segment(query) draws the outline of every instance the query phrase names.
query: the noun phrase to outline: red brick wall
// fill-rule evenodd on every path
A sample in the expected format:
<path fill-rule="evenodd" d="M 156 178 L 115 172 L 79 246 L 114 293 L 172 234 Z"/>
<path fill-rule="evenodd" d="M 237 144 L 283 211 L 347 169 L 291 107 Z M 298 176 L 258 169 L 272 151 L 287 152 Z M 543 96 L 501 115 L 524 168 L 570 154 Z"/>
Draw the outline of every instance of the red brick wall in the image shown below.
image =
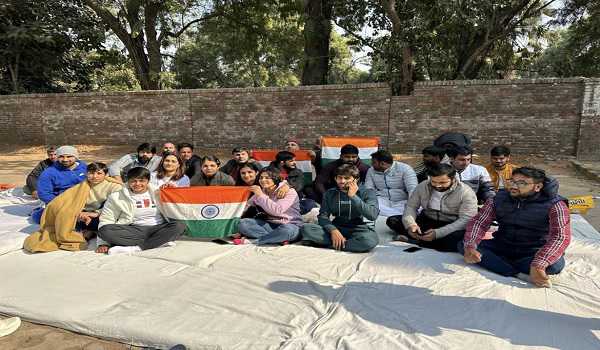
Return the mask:
<path fill-rule="evenodd" d="M 598 116 L 593 113 L 581 116 L 585 90 L 588 104 L 600 100 L 588 86 L 593 80 L 569 79 L 503 81 L 458 81 L 417 83 L 413 96 L 392 97 L 386 84 L 347 85 L 277 88 L 161 91 L 122 93 L 43 94 L 13 96 L 0 96 L 0 142 L 25 145 L 54 144 L 123 144 L 137 145 L 142 142 L 193 142 L 196 146 L 222 148 L 244 145 L 266 148 L 279 147 L 288 136 L 295 138 L 308 147 L 319 135 L 365 135 L 380 136 L 383 143 L 394 151 L 417 153 L 436 136 L 447 130 L 466 132 L 472 135 L 476 151 L 483 155 L 495 144 L 508 144 L 517 153 L 594 157 L 598 154 Z M 586 139 L 586 147 L 577 146 L 580 139 Z"/>

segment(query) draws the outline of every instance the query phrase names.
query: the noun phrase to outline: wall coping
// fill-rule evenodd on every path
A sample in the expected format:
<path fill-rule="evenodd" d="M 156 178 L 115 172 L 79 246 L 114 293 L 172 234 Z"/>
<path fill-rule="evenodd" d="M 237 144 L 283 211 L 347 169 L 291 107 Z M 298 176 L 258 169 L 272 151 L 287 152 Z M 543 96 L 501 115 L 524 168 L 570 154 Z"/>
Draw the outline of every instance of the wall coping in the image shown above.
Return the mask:
<path fill-rule="evenodd" d="M 319 91 L 344 90 L 367 89 L 389 89 L 388 83 L 368 83 L 366 84 L 324 85 L 277 87 L 245 88 L 198 89 L 163 90 L 141 91 L 95 92 L 73 93 L 44 93 L 13 95 L 1 95 L 0 99 L 41 98 L 87 97 L 99 96 L 148 95 L 207 94 L 205 93 L 220 94 L 229 94 L 267 92 Z M 437 81 L 421 81 L 415 83 L 415 88 L 441 86 L 462 86 L 485 85 L 511 85 L 534 84 L 546 84 L 579 83 L 583 82 L 592 83 L 600 83 L 600 78 L 590 78 L 576 77 L 574 78 L 554 78 L 532 79 L 500 80 L 459 80 Z"/>

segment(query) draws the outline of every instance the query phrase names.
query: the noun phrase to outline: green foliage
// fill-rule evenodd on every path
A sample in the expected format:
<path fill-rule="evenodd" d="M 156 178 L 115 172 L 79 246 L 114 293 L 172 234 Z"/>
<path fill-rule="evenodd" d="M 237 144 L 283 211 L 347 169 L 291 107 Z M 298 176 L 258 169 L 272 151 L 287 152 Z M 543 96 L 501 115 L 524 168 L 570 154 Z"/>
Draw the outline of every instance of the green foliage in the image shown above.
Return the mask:
<path fill-rule="evenodd" d="M 184 88 L 243 87 L 298 85 L 299 63 L 302 51 L 302 39 L 300 18 L 286 7 L 286 2 L 272 2 L 238 8 L 227 16 L 205 22 L 203 26 L 189 35 L 189 39 L 178 49 L 172 69 L 176 73 L 177 87 Z"/>
<path fill-rule="evenodd" d="M 541 57 L 532 65 L 532 70 L 536 76 L 563 77 L 581 76 L 588 77 L 600 77 L 600 5 L 599 1 L 580 0 L 574 1 L 565 1 L 565 6 L 561 11 L 557 22 L 570 27 L 553 31 L 546 36 L 548 46 Z"/>
<path fill-rule="evenodd" d="M 0 93 L 79 91 L 88 90 L 91 85 L 89 74 L 93 67 L 85 62 L 82 57 L 87 51 L 99 48 L 104 38 L 104 31 L 99 28 L 94 16 L 77 1 L 50 0 L 46 1 L 20 0 L 10 0 L 0 3 L 0 74 Z"/>

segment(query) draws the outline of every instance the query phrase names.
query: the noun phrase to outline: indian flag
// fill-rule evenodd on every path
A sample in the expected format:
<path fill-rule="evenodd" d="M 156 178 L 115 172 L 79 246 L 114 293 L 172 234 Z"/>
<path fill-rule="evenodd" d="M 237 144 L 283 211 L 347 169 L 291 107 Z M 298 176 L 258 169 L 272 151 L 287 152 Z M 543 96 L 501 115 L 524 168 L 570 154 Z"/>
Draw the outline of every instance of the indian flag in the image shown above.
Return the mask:
<path fill-rule="evenodd" d="M 294 152 L 296 161 L 296 167 L 304 173 L 304 183 L 308 184 L 312 183 L 312 168 L 311 159 L 309 151 L 305 150 L 301 150 Z M 264 167 L 268 167 L 271 162 L 275 160 L 276 154 L 280 151 L 274 150 L 252 150 L 252 157 L 257 161 Z"/>
<path fill-rule="evenodd" d="M 195 186 L 183 188 L 165 188 L 160 190 L 160 199 L 163 212 L 169 219 L 181 220 L 186 223 L 188 235 L 195 237 L 218 238 L 227 236 L 238 232 L 238 225 L 250 194 L 248 187 L 218 186 L 199 187 Z"/>
<path fill-rule="evenodd" d="M 359 149 L 359 156 L 362 162 L 370 165 L 371 161 L 370 155 L 378 150 L 380 139 L 379 137 L 334 137 L 328 136 L 321 138 L 321 164 L 324 165 L 332 161 L 334 161 L 340 158 L 340 151 L 343 146 L 347 144 L 351 144 L 355 146 Z"/>

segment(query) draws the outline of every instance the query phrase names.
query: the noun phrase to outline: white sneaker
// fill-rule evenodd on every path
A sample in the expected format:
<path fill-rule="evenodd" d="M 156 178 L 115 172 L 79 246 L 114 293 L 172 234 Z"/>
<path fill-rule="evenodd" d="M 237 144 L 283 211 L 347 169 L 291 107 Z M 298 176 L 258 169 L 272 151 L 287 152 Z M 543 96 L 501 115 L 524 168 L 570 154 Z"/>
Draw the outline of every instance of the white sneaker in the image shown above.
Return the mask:
<path fill-rule="evenodd" d="M 173 241 L 169 241 L 171 242 L 167 242 L 160 246 L 161 247 L 172 247 L 176 246 L 176 243 Z"/>
<path fill-rule="evenodd" d="M 18 317 L 11 317 L 11 318 L 0 320 L 0 337 L 3 337 L 8 335 L 14 332 L 20 327 L 21 323 L 21 319 Z"/>
<path fill-rule="evenodd" d="M 108 251 L 108 255 L 124 254 L 131 255 L 135 253 L 141 252 L 143 250 L 138 246 L 112 246 Z"/>

